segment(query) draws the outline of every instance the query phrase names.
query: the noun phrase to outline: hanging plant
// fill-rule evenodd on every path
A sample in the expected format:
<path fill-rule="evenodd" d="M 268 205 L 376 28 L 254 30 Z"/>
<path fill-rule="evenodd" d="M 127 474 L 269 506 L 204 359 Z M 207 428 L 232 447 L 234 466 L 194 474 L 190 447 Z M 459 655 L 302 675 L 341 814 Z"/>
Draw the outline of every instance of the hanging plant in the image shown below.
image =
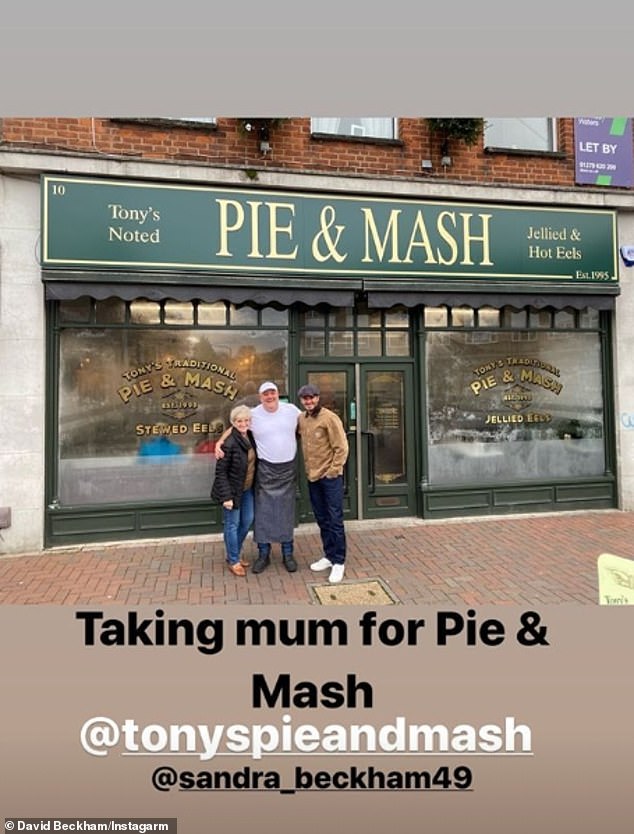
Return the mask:
<path fill-rule="evenodd" d="M 457 139 L 469 146 L 476 144 L 484 128 L 484 118 L 428 118 L 427 121 L 432 132 L 439 133 L 443 138 L 445 142 L 450 139 Z"/>

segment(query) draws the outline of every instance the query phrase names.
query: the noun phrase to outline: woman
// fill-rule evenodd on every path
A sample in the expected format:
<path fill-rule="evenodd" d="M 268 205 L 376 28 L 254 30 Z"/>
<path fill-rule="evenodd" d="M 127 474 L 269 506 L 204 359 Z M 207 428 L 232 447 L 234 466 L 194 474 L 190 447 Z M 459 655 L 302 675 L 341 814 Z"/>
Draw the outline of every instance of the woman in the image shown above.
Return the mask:
<path fill-rule="evenodd" d="M 223 444 L 224 457 L 217 461 L 214 481 L 210 497 L 223 505 L 223 528 L 227 562 L 230 570 L 237 576 L 245 577 L 247 563 L 240 560 L 240 552 L 244 541 L 254 518 L 254 496 L 253 485 L 256 467 L 256 447 L 252 432 L 250 431 L 251 411 L 247 405 L 238 405 L 230 413 L 231 431 Z"/>

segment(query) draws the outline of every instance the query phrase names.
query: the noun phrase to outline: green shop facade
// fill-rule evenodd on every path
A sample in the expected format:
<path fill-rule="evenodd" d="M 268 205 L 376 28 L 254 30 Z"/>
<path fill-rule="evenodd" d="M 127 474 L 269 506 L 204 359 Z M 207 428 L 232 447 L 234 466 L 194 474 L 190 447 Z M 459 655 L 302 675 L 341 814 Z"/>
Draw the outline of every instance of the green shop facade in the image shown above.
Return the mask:
<path fill-rule="evenodd" d="M 427 518 L 615 507 L 617 499 L 612 378 L 612 313 L 618 288 L 615 213 L 603 210 L 409 199 L 44 175 L 41 184 L 42 212 L 41 266 L 47 304 L 46 545 L 206 533 L 221 530 L 221 516 L 208 497 L 215 467 L 214 445 L 237 403 L 258 404 L 257 388 L 264 379 L 276 381 L 283 396 L 295 403 L 297 387 L 308 380 L 320 384 L 323 402 L 341 415 L 351 446 L 346 472 L 346 517 L 352 519 L 416 516 Z M 312 520 L 299 460 L 297 522 Z"/>

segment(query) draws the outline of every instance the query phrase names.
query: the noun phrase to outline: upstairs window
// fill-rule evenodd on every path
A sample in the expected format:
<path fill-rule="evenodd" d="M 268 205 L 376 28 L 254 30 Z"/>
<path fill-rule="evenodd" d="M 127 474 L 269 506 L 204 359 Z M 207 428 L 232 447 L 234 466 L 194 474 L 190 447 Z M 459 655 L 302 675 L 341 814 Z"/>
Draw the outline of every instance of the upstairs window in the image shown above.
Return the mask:
<path fill-rule="evenodd" d="M 186 117 L 180 116 L 176 116 L 169 120 L 173 121 L 195 125 L 202 125 L 210 127 L 217 127 L 217 120 L 215 116 L 191 116 Z"/>
<path fill-rule="evenodd" d="M 555 132 L 555 120 L 551 118 L 490 118 L 485 118 L 484 141 L 485 148 L 495 148 L 528 151 L 556 151 Z"/>
<path fill-rule="evenodd" d="M 181 126 L 188 126 L 215 129 L 217 128 L 217 118 L 214 116 L 172 116 L 168 117 L 160 116 L 154 117 L 117 117 L 109 119 L 115 122 L 128 122 L 162 127 Z"/>
<path fill-rule="evenodd" d="M 311 132 L 317 134 L 375 139 L 393 139 L 397 138 L 396 118 L 356 117 L 321 117 L 311 119 Z"/>

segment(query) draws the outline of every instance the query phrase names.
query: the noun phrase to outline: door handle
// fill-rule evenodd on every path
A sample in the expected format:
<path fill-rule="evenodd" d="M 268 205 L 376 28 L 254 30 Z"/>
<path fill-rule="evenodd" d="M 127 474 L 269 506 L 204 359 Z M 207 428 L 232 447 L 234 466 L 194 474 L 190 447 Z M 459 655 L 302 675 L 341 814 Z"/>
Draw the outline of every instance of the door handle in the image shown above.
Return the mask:
<path fill-rule="evenodd" d="M 368 438 L 368 457 L 367 461 L 368 473 L 368 486 L 371 493 L 375 493 L 375 436 L 373 432 L 369 431 L 362 431 L 362 434 Z"/>

